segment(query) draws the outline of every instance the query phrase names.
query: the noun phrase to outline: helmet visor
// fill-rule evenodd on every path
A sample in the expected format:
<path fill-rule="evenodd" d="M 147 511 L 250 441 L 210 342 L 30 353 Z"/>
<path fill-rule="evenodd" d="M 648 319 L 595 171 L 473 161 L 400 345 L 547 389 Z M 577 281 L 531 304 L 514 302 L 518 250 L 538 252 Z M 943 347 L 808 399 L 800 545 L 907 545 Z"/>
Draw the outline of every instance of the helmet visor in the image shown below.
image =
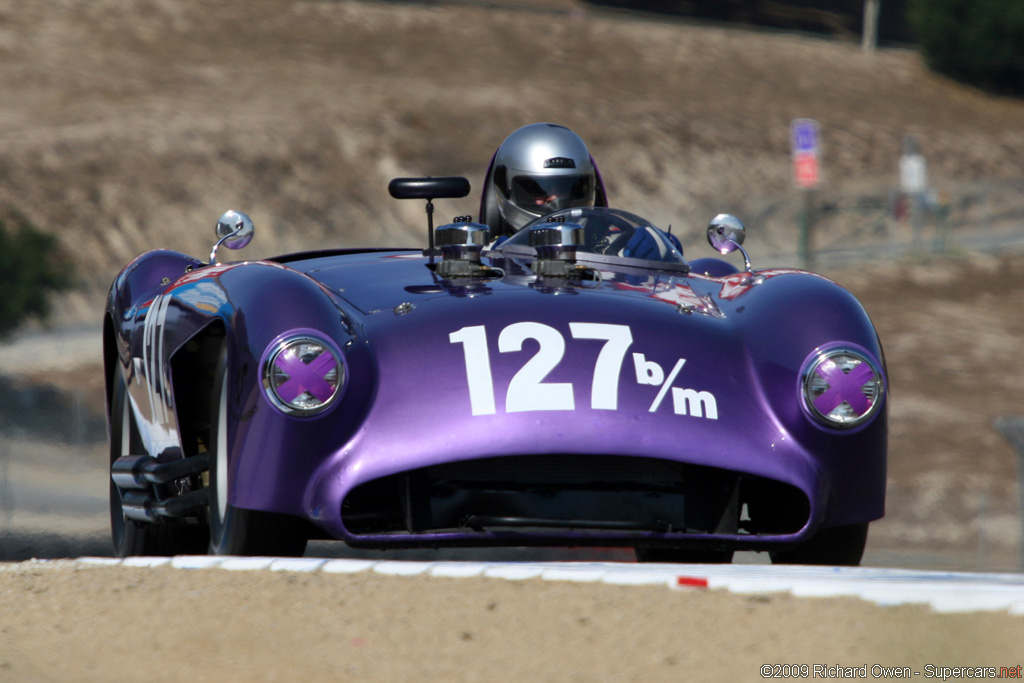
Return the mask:
<path fill-rule="evenodd" d="M 515 176 L 512 180 L 512 198 L 515 204 L 529 212 L 541 215 L 567 208 L 586 206 L 592 206 L 595 198 L 595 180 L 593 175 L 577 175 L 537 176 Z"/>

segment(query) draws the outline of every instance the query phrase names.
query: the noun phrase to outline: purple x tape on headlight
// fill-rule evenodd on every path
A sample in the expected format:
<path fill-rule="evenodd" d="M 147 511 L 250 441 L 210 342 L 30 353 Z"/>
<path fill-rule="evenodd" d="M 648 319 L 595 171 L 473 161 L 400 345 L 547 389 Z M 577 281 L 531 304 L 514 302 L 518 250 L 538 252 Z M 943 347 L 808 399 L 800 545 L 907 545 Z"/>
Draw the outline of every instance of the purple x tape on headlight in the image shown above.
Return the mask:
<path fill-rule="evenodd" d="M 827 414 L 844 402 L 848 404 L 858 416 L 864 415 L 871 407 L 872 403 L 862 390 L 865 385 L 874 380 L 874 372 L 869 364 L 863 362 L 854 367 L 847 373 L 832 360 L 828 359 L 820 364 L 816 369 L 816 373 L 829 384 L 829 389 L 815 399 L 814 404 L 816 409 L 822 414 Z"/>
<path fill-rule="evenodd" d="M 277 387 L 277 393 L 283 401 L 290 402 L 305 392 L 309 392 L 318 401 L 325 402 L 332 397 L 335 387 L 326 379 L 327 375 L 336 370 L 338 364 L 333 354 L 326 349 L 307 364 L 290 349 L 277 355 L 274 361 L 275 366 L 290 378 Z"/>

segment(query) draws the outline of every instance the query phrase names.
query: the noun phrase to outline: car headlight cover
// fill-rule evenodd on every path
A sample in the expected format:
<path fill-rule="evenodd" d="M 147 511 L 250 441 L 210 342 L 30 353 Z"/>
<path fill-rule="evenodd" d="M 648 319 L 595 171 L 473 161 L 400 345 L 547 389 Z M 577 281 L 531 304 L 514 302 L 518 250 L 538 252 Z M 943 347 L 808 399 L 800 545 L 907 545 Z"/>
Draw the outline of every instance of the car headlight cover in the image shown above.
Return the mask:
<path fill-rule="evenodd" d="M 340 394 L 345 382 L 345 367 L 338 355 L 328 343 L 313 336 L 299 335 L 287 337 L 272 345 L 263 366 L 263 386 L 268 397 L 280 410 L 293 415 L 313 415 L 327 408 Z"/>
<path fill-rule="evenodd" d="M 883 403 L 885 388 L 883 376 L 879 368 L 866 353 L 846 347 L 837 346 L 816 351 L 805 362 L 801 382 L 804 404 L 808 412 L 820 422 L 832 428 L 849 429 L 866 423 L 877 413 Z"/>

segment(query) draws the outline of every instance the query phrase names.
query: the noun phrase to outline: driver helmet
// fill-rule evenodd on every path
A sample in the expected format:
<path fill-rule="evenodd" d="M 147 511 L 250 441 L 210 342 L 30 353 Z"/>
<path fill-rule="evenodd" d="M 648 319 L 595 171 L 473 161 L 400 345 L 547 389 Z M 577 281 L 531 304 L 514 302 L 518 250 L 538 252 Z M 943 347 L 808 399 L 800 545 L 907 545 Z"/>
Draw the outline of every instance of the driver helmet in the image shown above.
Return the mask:
<path fill-rule="evenodd" d="M 495 154 L 490 182 L 501 218 L 516 231 L 543 215 L 570 207 L 594 206 L 599 180 L 593 161 L 583 140 L 575 133 L 564 126 L 547 123 L 536 123 L 519 128 L 507 137 Z"/>

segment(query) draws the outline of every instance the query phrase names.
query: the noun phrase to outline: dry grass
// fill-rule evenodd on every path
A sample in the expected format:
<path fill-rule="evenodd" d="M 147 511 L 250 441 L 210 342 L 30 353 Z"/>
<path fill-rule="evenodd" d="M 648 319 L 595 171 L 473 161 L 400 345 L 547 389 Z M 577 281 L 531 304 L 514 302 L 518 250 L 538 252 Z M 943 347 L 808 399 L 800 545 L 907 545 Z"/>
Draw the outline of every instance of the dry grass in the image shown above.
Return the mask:
<path fill-rule="evenodd" d="M 867 196 L 885 198 L 894 186 L 902 136 L 912 132 L 921 140 L 935 179 L 963 180 L 1024 176 L 1022 103 L 991 98 L 930 76 L 909 50 L 883 50 L 869 57 L 848 42 L 601 14 L 583 2 L 504 2 L 498 10 L 474 1 L 425 6 L 370 2 L 301 0 L 19 1 L 0 1 L 0 207 L 17 208 L 45 229 L 57 232 L 81 266 L 86 292 L 60 311 L 63 316 L 91 321 L 114 274 L 129 258 L 157 245 L 205 255 L 216 219 L 227 207 L 247 210 L 257 222 L 259 237 L 244 256 L 255 257 L 321 244 L 421 244 L 422 209 L 387 197 L 387 180 L 399 174 L 462 174 L 478 186 L 490 155 L 505 134 L 527 121 L 554 120 L 573 126 L 589 141 L 616 204 L 643 210 L 653 220 L 695 240 L 709 216 L 726 209 L 757 220 L 763 249 L 791 250 L 796 194 L 790 187 L 788 124 L 795 117 L 814 117 L 823 127 L 824 202 Z M 473 197 L 439 207 L 442 216 L 477 212 Z"/>

